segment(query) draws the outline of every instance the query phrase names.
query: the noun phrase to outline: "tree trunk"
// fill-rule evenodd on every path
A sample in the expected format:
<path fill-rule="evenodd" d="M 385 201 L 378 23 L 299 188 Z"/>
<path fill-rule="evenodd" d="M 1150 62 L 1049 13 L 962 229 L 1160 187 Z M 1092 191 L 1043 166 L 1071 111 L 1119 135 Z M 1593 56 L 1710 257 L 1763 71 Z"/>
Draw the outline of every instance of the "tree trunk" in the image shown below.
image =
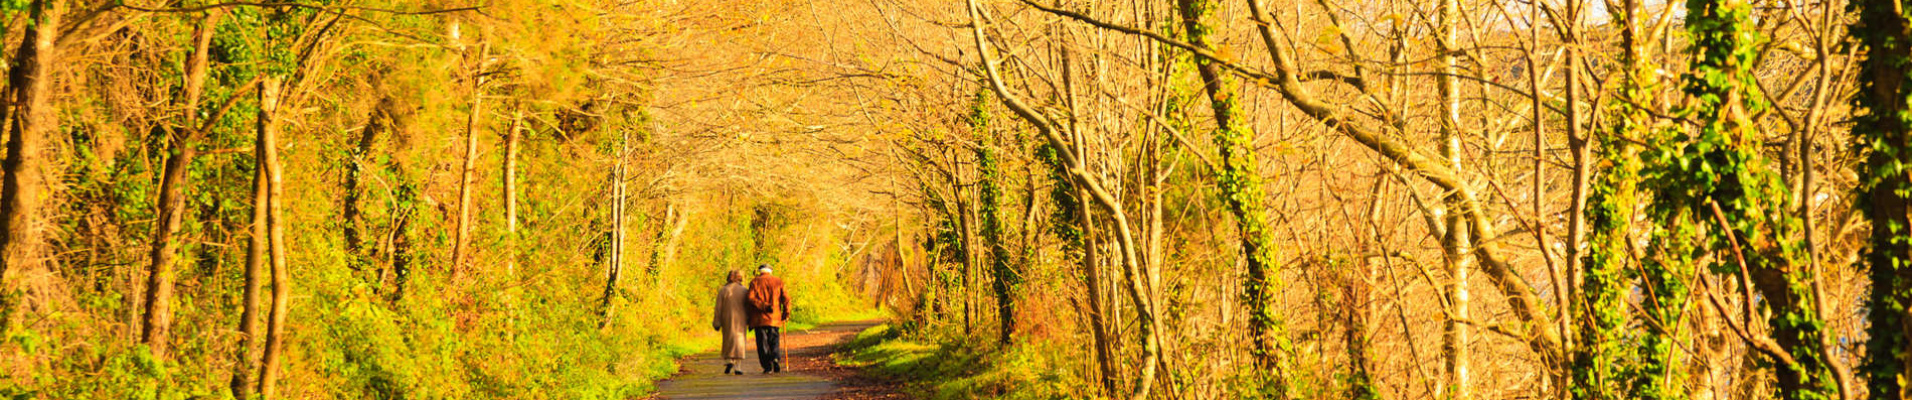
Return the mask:
<path fill-rule="evenodd" d="M 1349 359 L 1348 396 L 1350 400 L 1380 400 L 1379 387 L 1373 379 L 1373 373 L 1376 369 L 1373 361 L 1370 331 L 1372 316 L 1372 292 L 1371 283 L 1374 267 L 1366 256 L 1362 261 L 1350 263 L 1344 274 L 1342 306 L 1345 317 L 1346 346 Z"/>
<path fill-rule="evenodd" d="M 1562 34 L 1565 70 L 1565 90 L 1566 137 L 1572 163 L 1569 212 L 1565 245 L 1565 269 L 1571 274 L 1591 275 L 1598 273 L 1618 274 L 1618 270 L 1601 272 L 1591 271 L 1583 263 L 1586 255 L 1582 245 L 1586 242 L 1588 193 L 1591 175 L 1590 166 L 1591 151 L 1584 128 L 1585 117 L 1580 105 L 1584 96 L 1580 42 L 1582 0 L 1566 0 L 1565 26 L 1558 29 Z M 1582 297 L 1597 296 L 1585 292 L 1594 288 L 1582 287 L 1568 289 Z M 1593 311 L 1597 313 L 1612 313 L 1621 311 L 1618 304 L 1608 304 L 1609 309 Z M 1607 321 L 1582 321 L 1583 325 L 1589 323 L 1612 325 L 1614 315 L 1606 315 Z M 1612 368 L 1611 362 L 1598 366 L 1602 368 Z M 1612 275 L 1596 279 L 1616 279 Z M 1600 288 L 1607 291 L 1619 288 Z"/>
<path fill-rule="evenodd" d="M 1049 168 L 1052 187 L 1050 196 L 1055 205 L 1051 231 L 1062 241 L 1062 260 L 1077 260 L 1085 288 L 1090 331 L 1093 341 L 1102 395 L 1112 396 L 1118 393 L 1119 372 L 1115 364 L 1114 342 L 1107 328 L 1101 276 L 1094 239 L 1094 226 L 1090 219 L 1092 212 L 1089 194 L 1072 179 L 1068 170 L 1071 160 L 1064 160 L 1064 151 L 1049 142 L 1039 146 L 1037 157 Z M 1072 50 L 1064 46 L 1061 50 L 1065 104 L 1071 116 L 1076 114 L 1075 60 Z M 1079 131 L 1079 124 L 1072 118 L 1068 127 L 1072 136 Z"/>
<path fill-rule="evenodd" d="M 1573 303 L 1578 300 L 1573 291 L 1570 277 L 1564 275 L 1573 273 L 1570 265 L 1563 274 L 1553 261 L 1551 250 L 1552 242 L 1548 233 L 1548 221 L 1552 220 L 1546 205 L 1548 190 L 1546 147 L 1547 140 L 1546 117 L 1549 110 L 1546 106 L 1544 92 L 1547 83 L 1541 65 L 1539 52 L 1542 24 L 1530 23 L 1528 29 L 1524 58 L 1529 87 L 1532 129 L 1533 136 L 1531 205 L 1535 223 L 1533 230 L 1542 258 L 1547 262 L 1556 303 L 1563 308 L 1571 308 Z M 1528 17 L 1530 21 L 1542 21 L 1542 7 L 1537 2 L 1530 7 Z M 1568 318 L 1560 318 L 1557 325 L 1560 332 L 1570 332 Z M 1556 382 L 1555 389 L 1564 386 L 1565 382 Z"/>
<path fill-rule="evenodd" d="M 660 227 L 654 242 L 654 247 L 648 273 L 654 279 L 673 261 L 682 232 L 688 222 L 685 212 L 674 203 L 667 203 L 664 218 L 664 224 Z"/>
<path fill-rule="evenodd" d="M 5 175 L 0 185 L 0 329 L 11 328 L 18 321 L 14 318 L 25 299 L 23 277 L 40 274 L 45 268 L 41 253 L 44 242 L 41 209 L 49 188 L 45 181 L 50 176 L 46 166 L 50 143 L 48 137 L 56 127 L 58 115 L 51 104 L 53 69 L 60 65 L 56 40 L 61 27 L 62 10 L 57 0 L 39 0 L 31 4 L 22 43 L 18 48 L 11 66 L 8 89 L 13 97 L 9 109 L 0 109 L 11 115 L 0 115 L 0 121 L 11 117 L 4 165 Z"/>
<path fill-rule="evenodd" d="M 502 171 L 503 201 L 505 207 L 506 235 L 505 278 L 507 282 L 512 282 L 506 290 L 507 304 L 510 309 L 507 319 L 512 326 L 511 334 L 515 336 L 520 294 L 522 285 L 517 283 L 516 261 L 522 256 L 521 239 L 518 231 L 517 162 L 519 151 L 520 131 L 524 117 L 521 105 L 514 112 L 511 124 L 505 135 L 505 153 Z"/>
<path fill-rule="evenodd" d="M 974 329 L 975 312 L 973 305 L 974 290 L 973 277 L 977 262 L 977 252 L 975 248 L 974 219 L 974 202 L 969 200 L 963 190 L 961 162 L 954 176 L 958 178 L 952 184 L 958 215 L 962 253 L 962 261 L 959 284 L 962 288 L 959 295 L 962 307 L 964 336 L 972 336 Z"/>
<path fill-rule="evenodd" d="M 664 268 L 673 263 L 682 239 L 683 230 L 687 227 L 689 213 L 673 204 L 667 204 L 668 220 L 672 221 L 668 233 L 663 239 L 663 245 L 654 258 L 653 263 L 657 268 Z M 899 263 L 902 259 L 902 253 L 899 249 Z"/>
<path fill-rule="evenodd" d="M 1469 277 L 1473 264 L 1473 241 L 1469 230 L 1465 228 L 1469 222 L 1459 210 L 1465 207 L 1458 191 L 1450 191 L 1444 201 L 1447 212 L 1444 243 L 1446 271 L 1449 279 L 1444 290 L 1449 311 L 1448 318 L 1444 321 L 1443 340 L 1446 400 L 1468 400 L 1473 397 L 1470 372 L 1471 354 L 1471 333 L 1466 321 L 1472 321 L 1470 308 Z M 1462 148 L 1457 62 L 1459 13 L 1457 0 L 1441 0 L 1439 7 L 1439 22 L 1440 38 L 1437 42 L 1441 73 L 1436 83 L 1441 105 L 1440 128 L 1440 152 L 1444 162 L 1455 171 L 1464 171 Z"/>
<path fill-rule="evenodd" d="M 613 170 L 611 186 L 612 214 L 612 227 L 610 250 L 610 262 L 601 305 L 603 319 L 598 328 L 607 329 L 613 321 L 616 289 L 621 273 L 625 234 L 624 224 L 625 204 L 625 159 L 628 154 L 628 131 L 621 136 L 619 147 Z"/>
<path fill-rule="evenodd" d="M 1694 0 L 1684 18 L 1698 56 L 1692 58 L 1683 89 L 1697 99 L 1688 109 L 1701 128 L 1675 145 L 1700 165 L 1681 159 L 1664 166 L 1675 182 L 1656 182 L 1654 186 L 1682 188 L 1686 191 L 1657 197 L 1673 200 L 1668 206 L 1713 216 L 1712 243 L 1727 244 L 1734 265 L 1745 270 L 1741 278 L 1752 282 L 1743 294 L 1747 312 L 1764 303 L 1772 337 L 1755 339 L 1749 356 L 1760 357 L 1774 367 L 1776 396 L 1790 400 L 1827 399 L 1838 395 L 1837 381 L 1822 347 L 1828 330 L 1812 290 L 1812 281 L 1818 279 L 1796 246 L 1800 223 L 1781 194 L 1792 190 L 1782 175 L 1771 169 L 1757 123 L 1750 118 L 1768 105 L 1756 89 L 1754 64 L 1760 39 L 1749 3 L 1731 0 Z M 1752 324 L 1751 311 L 1745 323 Z M 1755 302 L 1753 290 L 1761 297 Z"/>
<path fill-rule="evenodd" d="M 178 126 L 170 130 L 171 142 L 170 151 L 162 175 L 155 233 L 150 255 L 151 264 L 145 299 L 145 318 L 142 339 L 156 359 L 167 359 L 169 334 L 172 323 L 172 310 L 171 306 L 175 277 L 174 265 L 179 245 L 175 237 L 180 229 L 186 210 L 181 186 L 185 185 L 186 173 L 197 151 L 193 146 L 201 134 L 194 117 L 197 113 L 208 69 L 208 56 L 212 34 L 222 11 L 216 10 L 206 13 L 195 30 L 193 39 L 194 49 L 186 62 L 186 73 L 183 98 L 180 105 L 182 111 Z"/>
<path fill-rule="evenodd" d="M 519 255 L 517 181 L 516 173 L 519 150 L 520 130 L 523 119 L 523 110 L 515 110 L 510 128 L 506 132 L 504 146 L 505 150 L 504 161 L 502 171 L 503 200 L 507 225 L 507 245 L 509 249 L 506 262 L 506 272 L 508 277 L 516 277 L 515 263 Z"/>
<path fill-rule="evenodd" d="M 390 235 L 392 245 L 391 252 L 388 256 L 392 274 L 391 279 L 393 290 L 390 297 L 391 301 L 397 301 L 405 297 L 412 271 L 412 267 L 417 257 L 413 249 L 416 233 L 412 227 L 413 222 L 417 215 L 417 186 L 406 173 L 400 170 L 396 179 L 400 182 L 394 203 L 398 205 L 393 212 L 397 214 Z"/>
<path fill-rule="evenodd" d="M 274 124 L 271 111 L 262 106 L 256 115 L 255 127 L 257 133 L 254 145 L 255 167 L 253 184 L 251 221 L 248 226 L 250 233 L 248 242 L 240 324 L 240 341 L 236 366 L 231 383 L 231 389 L 235 398 L 242 400 L 251 399 L 258 387 L 257 377 L 260 371 L 260 342 L 266 338 L 258 317 L 261 311 L 260 297 L 264 287 L 265 264 L 269 261 L 268 248 L 271 244 L 269 233 L 270 186 L 267 160 L 270 149 L 267 139 Z M 276 104 L 276 90 L 261 90 L 259 100 L 261 104 Z"/>
<path fill-rule="evenodd" d="M 268 194 L 267 198 L 268 212 L 267 227 L 270 239 L 269 249 L 272 271 L 272 304 L 267 328 L 260 383 L 260 398 L 274 399 L 277 378 L 280 374 L 285 337 L 284 326 L 289 307 L 290 291 L 290 281 L 284 235 L 283 190 L 283 169 L 277 156 L 277 128 L 276 115 L 280 85 L 276 78 L 267 78 L 262 87 L 261 113 L 267 120 L 261 130 L 263 156 L 261 168 L 267 171 Z"/>
<path fill-rule="evenodd" d="M 1351 263 L 1349 270 L 1345 275 L 1343 302 L 1346 321 L 1346 343 L 1349 362 L 1347 398 L 1351 400 L 1380 400 L 1379 388 L 1374 379 L 1375 365 L 1374 361 L 1371 331 L 1374 312 L 1373 281 L 1375 274 L 1374 259 L 1379 258 L 1386 262 L 1386 257 L 1390 257 L 1387 247 L 1382 241 L 1387 240 L 1382 231 L 1381 208 L 1387 182 L 1383 180 L 1375 180 L 1366 212 L 1367 240 L 1363 241 L 1363 254 L 1357 262 Z"/>
<path fill-rule="evenodd" d="M 1273 307 L 1273 296 L 1285 288 L 1276 268 L 1279 263 L 1269 226 L 1262 183 L 1264 178 L 1258 171 L 1259 161 L 1254 144 L 1257 135 L 1239 117 L 1237 89 L 1221 66 L 1209 59 L 1196 58 L 1197 69 L 1203 81 L 1203 87 L 1209 98 L 1216 124 L 1214 139 L 1221 157 L 1221 164 L 1215 173 L 1219 194 L 1237 220 L 1241 246 L 1246 258 L 1247 268 L 1242 301 L 1249 313 L 1249 334 L 1257 371 L 1272 372 L 1277 396 L 1285 396 L 1289 389 L 1283 376 L 1289 372 L 1283 354 L 1288 346 L 1283 320 Z M 1177 0 L 1190 44 L 1211 48 L 1215 28 L 1205 21 L 1217 6 L 1211 0 Z"/>
<path fill-rule="evenodd" d="M 1653 326 L 1640 333 L 1642 357 L 1630 381 L 1626 364 L 1629 287 L 1633 285 L 1628 261 L 1632 259 L 1634 210 L 1643 199 L 1639 197 L 1640 165 L 1636 143 L 1644 142 L 1653 123 L 1646 107 L 1654 102 L 1653 70 L 1643 57 L 1644 43 L 1640 41 L 1639 8 L 1637 1 L 1627 0 L 1624 8 L 1612 14 L 1622 34 L 1623 98 L 1612 103 L 1612 131 L 1600 137 L 1601 169 L 1597 185 L 1591 187 L 1583 218 L 1590 226 L 1591 238 L 1584 253 L 1570 249 L 1569 270 L 1580 271 L 1580 294 L 1571 309 L 1579 340 L 1574 349 L 1572 393 L 1576 399 L 1678 398 L 1678 389 L 1668 390 L 1665 374 L 1679 370 L 1672 352 L 1678 338 L 1670 330 L 1680 326 L 1679 317 L 1683 304 L 1686 263 L 1677 253 L 1657 250 L 1685 242 L 1681 239 L 1670 242 L 1656 232 L 1653 257 L 1641 261 L 1644 318 Z M 1581 191 L 1576 187 L 1576 205 Z"/>
<path fill-rule="evenodd" d="M 978 175 L 977 184 L 977 203 L 980 235 L 989 252 L 990 272 L 993 276 L 992 287 L 998 308 L 999 331 L 998 343 L 1005 347 L 1010 345 L 1015 327 L 1015 292 L 1019 286 L 1020 272 L 1013 269 L 1008 248 L 1004 242 L 1002 217 L 1003 194 L 996 136 L 991 130 L 987 89 L 979 88 L 970 105 L 969 126 L 977 143 L 974 152 L 977 162 Z"/>
<path fill-rule="evenodd" d="M 1905 68 L 1912 60 L 1912 39 L 1908 19 L 1912 19 L 1895 0 L 1859 0 L 1854 2 L 1860 16 L 1851 30 L 1867 50 L 1862 60 L 1857 105 L 1865 110 L 1852 127 L 1852 137 L 1859 147 L 1868 148 L 1866 165 L 1861 166 L 1860 207 L 1872 221 L 1869 251 L 1866 255 L 1872 286 L 1866 301 L 1869 339 L 1864 369 L 1872 399 L 1912 398 L 1907 386 L 1912 380 L 1912 354 L 1906 351 L 1912 342 L 1912 313 L 1907 307 L 1912 304 L 1912 265 L 1906 265 L 1906 260 L 1912 260 L 1912 194 L 1912 179 L 1898 169 L 1912 163 L 1912 89 L 1912 72 Z"/>
<path fill-rule="evenodd" d="M 1014 96 L 1003 81 L 992 53 L 989 48 L 980 6 L 976 0 L 968 0 L 966 5 L 969 13 L 972 38 L 982 62 L 982 66 L 990 86 L 1003 103 L 1036 129 L 1049 144 L 1065 154 L 1064 159 L 1070 160 L 1070 175 L 1077 185 L 1091 193 L 1097 204 L 1109 213 L 1117 231 L 1110 233 L 1117 237 L 1126 281 L 1129 285 L 1129 294 L 1136 305 L 1140 335 L 1142 361 L 1138 365 L 1140 371 L 1127 397 L 1134 399 L 1146 399 L 1151 393 L 1159 364 L 1160 353 L 1159 340 L 1155 337 L 1160 328 L 1151 299 L 1153 291 L 1145 286 L 1130 222 L 1121 202 L 1095 178 L 1086 173 L 1085 155 L 1057 132 L 1055 123 Z"/>
<path fill-rule="evenodd" d="M 341 216 L 347 251 L 354 257 L 350 265 L 355 269 L 361 269 L 365 259 L 372 259 L 372 254 L 366 254 L 365 238 L 368 227 L 363 215 L 363 203 L 366 192 L 370 190 L 365 183 L 365 176 L 368 172 L 368 157 L 373 150 L 379 136 L 389 130 L 396 130 L 396 99 L 388 96 L 381 100 L 369 117 L 366 124 L 357 137 L 357 143 L 350 155 L 345 176 L 345 190 Z"/>
<path fill-rule="evenodd" d="M 485 79 L 484 71 L 489 45 L 483 45 L 480 49 L 475 60 L 471 77 L 472 91 L 468 117 L 466 123 L 466 150 L 460 174 L 458 209 L 453 250 L 450 262 L 454 282 L 462 277 L 466 268 L 466 261 L 470 238 L 472 205 L 471 194 L 479 141 L 478 126 L 483 110 L 482 104 Z"/>

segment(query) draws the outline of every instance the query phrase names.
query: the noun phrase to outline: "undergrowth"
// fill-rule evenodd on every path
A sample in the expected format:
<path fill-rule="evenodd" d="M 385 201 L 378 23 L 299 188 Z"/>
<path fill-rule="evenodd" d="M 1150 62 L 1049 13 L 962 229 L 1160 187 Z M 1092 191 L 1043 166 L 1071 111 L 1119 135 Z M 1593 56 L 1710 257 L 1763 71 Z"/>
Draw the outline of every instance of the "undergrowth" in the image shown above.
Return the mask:
<path fill-rule="evenodd" d="M 1084 391 L 1079 384 L 1085 381 L 1065 367 L 1064 352 L 1054 348 L 1059 344 L 1042 341 L 1019 343 L 1003 349 L 975 345 L 958 340 L 946 340 L 944 335 L 925 330 L 899 329 L 885 323 L 861 332 L 836 356 L 838 365 L 863 368 L 877 376 L 905 383 L 905 390 L 914 397 L 939 400 L 986 398 L 1013 399 L 1057 399 L 1092 398 L 1092 391 Z"/>

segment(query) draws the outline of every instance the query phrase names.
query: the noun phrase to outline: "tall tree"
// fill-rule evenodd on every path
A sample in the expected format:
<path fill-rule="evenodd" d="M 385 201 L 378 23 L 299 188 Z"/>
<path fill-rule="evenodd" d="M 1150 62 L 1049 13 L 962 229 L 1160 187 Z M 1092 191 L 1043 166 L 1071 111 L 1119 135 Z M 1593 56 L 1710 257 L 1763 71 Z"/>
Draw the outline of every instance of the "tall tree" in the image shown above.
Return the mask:
<path fill-rule="evenodd" d="M 268 233 L 271 274 L 271 306 L 267 321 L 261 365 L 259 392 L 261 398 L 271 399 L 276 397 L 278 379 L 282 369 L 285 341 L 285 323 L 290 310 L 291 282 L 284 231 L 285 220 L 284 211 L 283 167 L 278 156 L 278 125 L 281 85 L 277 78 L 269 77 L 262 84 L 261 91 L 260 114 L 265 120 L 260 131 L 261 152 L 260 169 L 265 171 L 267 187 L 266 205 L 267 211 L 266 228 Z"/>
<path fill-rule="evenodd" d="M 365 215 L 367 193 L 371 191 L 370 175 L 379 170 L 374 164 L 372 154 L 377 143 L 382 135 L 393 134 L 403 130 L 409 115 L 408 107 L 400 105 L 401 100 L 395 96 L 385 95 L 377 104 L 356 136 L 356 144 L 349 153 L 346 167 L 343 202 L 341 209 L 342 228 L 347 249 L 355 258 L 350 266 L 361 269 L 366 260 L 374 258 L 376 250 L 368 251 L 366 243 L 371 234 L 372 226 Z"/>
<path fill-rule="evenodd" d="M 1071 143 L 1079 143 L 1073 137 L 1065 140 L 1061 125 L 1034 109 L 1010 91 L 1000 71 L 996 57 L 989 48 L 989 37 L 984 26 L 987 20 L 977 0 L 967 0 L 966 5 L 969 16 L 971 37 L 982 63 L 982 68 L 990 88 L 1001 102 L 1037 131 L 1041 137 L 1064 155 L 1061 159 L 1070 161 L 1070 178 L 1080 187 L 1087 190 L 1112 224 L 1112 232 L 1108 233 L 1119 254 L 1128 294 L 1135 306 L 1141 358 L 1132 387 L 1127 393 L 1131 399 L 1145 399 L 1152 393 L 1161 362 L 1161 344 L 1159 336 L 1162 331 L 1156 293 L 1147 283 L 1133 222 L 1123 204 L 1100 179 L 1089 175 L 1082 149 Z"/>
<path fill-rule="evenodd" d="M 1065 153 L 1053 144 L 1045 142 L 1038 145 L 1037 157 L 1047 169 L 1051 187 L 1050 198 L 1054 206 L 1050 230 L 1062 243 L 1062 257 L 1078 265 L 1086 294 L 1084 307 L 1088 312 L 1088 328 L 1094 343 L 1100 385 L 1104 396 L 1119 393 L 1117 382 L 1119 378 L 1115 359 L 1114 340 L 1108 328 L 1108 317 L 1104 314 L 1102 273 L 1098 249 L 1094 244 L 1095 227 L 1090 220 L 1093 213 L 1089 192 L 1070 177 L 1069 166 L 1079 160 L 1064 160 Z M 1077 61 L 1067 46 L 1061 49 L 1062 71 L 1065 105 L 1071 114 L 1076 114 L 1076 81 Z M 1079 124 L 1072 119 L 1069 125 L 1070 131 L 1079 131 Z"/>
<path fill-rule="evenodd" d="M 1468 279 L 1474 262 L 1472 232 L 1464 228 L 1469 222 L 1459 210 L 1466 206 L 1460 191 L 1451 191 L 1443 198 L 1445 215 L 1443 244 L 1448 281 L 1443 283 L 1449 317 L 1444 321 L 1442 348 L 1445 355 L 1444 370 L 1446 377 L 1444 398 L 1454 400 L 1470 400 L 1472 396 L 1471 373 L 1471 333 L 1466 321 L 1472 320 Z M 1440 110 L 1439 139 L 1440 155 L 1449 168 L 1464 171 L 1461 132 L 1461 104 L 1457 60 L 1460 11 L 1458 0 L 1441 0 L 1438 9 L 1438 27 L 1440 31 L 1436 49 L 1440 71 L 1436 80 Z"/>
<path fill-rule="evenodd" d="M 266 265 L 271 259 L 269 248 L 272 244 L 269 227 L 270 203 L 270 171 L 266 168 L 271 143 L 267 140 L 277 128 L 269 105 L 276 106 L 278 90 L 261 87 L 258 99 L 260 106 L 255 116 L 253 185 L 250 200 L 251 206 L 250 219 L 247 226 L 249 233 L 246 254 L 239 327 L 240 339 L 235 370 L 232 374 L 231 389 L 234 398 L 243 400 L 252 399 L 259 388 L 259 374 L 261 370 L 262 344 L 266 342 L 266 332 L 259 320 L 263 309 L 261 298 L 268 272 Z M 267 79 L 263 84 L 277 84 Z"/>
<path fill-rule="evenodd" d="M 474 53 L 466 48 L 466 57 L 471 69 L 469 76 L 471 94 L 465 127 L 466 135 L 466 149 L 460 174 L 455 235 L 450 261 L 454 277 L 461 276 L 465 273 L 467 254 L 470 250 L 471 215 L 473 210 L 472 195 L 479 137 L 478 131 L 483 113 L 484 92 L 488 76 L 485 71 L 489 63 L 489 43 L 485 43 Z"/>
<path fill-rule="evenodd" d="M 184 220 L 185 201 L 181 192 L 186 180 L 186 173 L 197 153 L 195 145 L 204 130 L 196 126 L 199 105 L 208 73 L 208 59 L 213 33 L 223 11 L 216 9 L 203 14 L 192 36 L 193 51 L 187 55 L 183 92 L 177 102 L 181 115 L 173 128 L 168 130 L 170 145 L 159 188 L 158 215 L 151 251 L 151 263 L 146 289 L 144 326 L 141 338 L 155 357 L 165 359 L 168 351 L 168 338 L 172 323 L 172 310 L 171 306 L 175 277 L 174 265 L 179 245 L 176 237 Z"/>
<path fill-rule="evenodd" d="M 56 45 L 61 31 L 64 8 L 60 0 L 36 0 L 29 3 L 23 38 L 10 64 L 7 89 L 11 102 L 0 108 L 0 120 L 9 121 L 5 161 L 0 166 L 6 172 L 0 184 L 0 329 L 11 329 L 25 295 L 21 291 L 22 276 L 38 274 L 44 271 L 42 249 L 46 241 L 42 207 L 48 192 L 50 138 L 59 121 L 52 102 L 54 71 L 60 64 L 60 48 Z"/>
<path fill-rule="evenodd" d="M 1648 53 L 1650 43 L 1640 0 L 1623 0 L 1615 16 L 1622 28 L 1622 60 L 1624 71 L 1621 97 L 1611 107 L 1613 133 L 1600 138 L 1601 164 L 1607 166 L 1598 189 L 1593 189 L 1602 209 L 1588 208 L 1586 218 L 1596 231 L 1584 264 L 1590 283 L 1597 269 L 1603 285 L 1591 312 L 1610 342 L 1582 343 L 1581 348 L 1595 347 L 1607 353 L 1595 361 L 1604 365 L 1629 358 L 1640 360 L 1635 370 L 1617 372 L 1631 378 L 1631 382 L 1613 382 L 1631 385 L 1632 397 L 1653 400 L 1686 399 L 1681 346 L 1691 288 L 1687 283 L 1695 278 L 1694 258 L 1698 256 L 1690 240 L 1680 239 L 1698 236 L 1689 215 L 1660 215 L 1678 221 L 1651 231 L 1650 254 L 1638 268 L 1641 288 L 1647 295 L 1640 302 L 1643 331 L 1639 332 L 1638 355 L 1629 355 L 1622 351 L 1615 314 L 1623 314 L 1631 275 L 1622 271 L 1631 255 L 1632 228 L 1638 203 L 1648 195 L 1640 185 L 1642 165 L 1638 143 L 1648 143 L 1667 133 L 1654 122 L 1654 114 L 1663 112 L 1657 93 L 1661 87 L 1657 76 L 1660 66 L 1650 60 Z M 1592 282 L 1584 292 L 1593 293 Z"/>
<path fill-rule="evenodd" d="M 518 181 L 517 176 L 519 152 L 520 132 L 524 118 L 522 106 L 513 111 L 512 121 L 504 136 L 504 161 L 501 173 L 503 191 L 502 198 L 505 210 L 506 227 L 508 252 L 506 258 L 506 276 L 515 277 L 517 259 L 520 255 L 518 229 Z"/>
<path fill-rule="evenodd" d="M 1669 135 L 1649 151 L 1647 181 L 1655 192 L 1656 222 L 1663 226 L 1680 227 L 1690 220 L 1707 227 L 1704 245 L 1726 254 L 1716 270 L 1738 277 L 1743 288 L 1745 314 L 1738 326 L 1749 326 L 1759 304 L 1765 304 L 1772 337 L 1746 336 L 1758 356 L 1774 367 L 1777 395 L 1789 400 L 1831 399 L 1838 391 L 1822 345 L 1826 329 L 1809 282 L 1816 277 L 1809 270 L 1800 241 L 1801 224 L 1798 216 L 1785 208 L 1790 189 L 1763 154 L 1763 140 L 1752 118 L 1768 107 L 1752 71 L 1762 36 L 1753 26 L 1752 6 L 1743 0 L 1691 0 L 1685 19 L 1695 55 L 1690 71 L 1683 76 L 1683 89 L 1694 101 L 1681 113 L 1701 126 L 1691 135 Z M 1692 216 L 1675 221 L 1666 218 L 1681 215 Z"/>
<path fill-rule="evenodd" d="M 1895 0 L 1854 0 L 1850 6 L 1859 16 L 1850 29 L 1865 51 L 1860 63 L 1859 90 L 1854 100 L 1856 115 L 1851 134 L 1854 145 L 1867 159 L 1859 168 L 1858 207 L 1873 221 L 1864 266 L 1869 268 L 1872 286 L 1866 299 L 1868 340 L 1863 368 L 1871 399 L 1904 399 L 1912 396 L 1907 384 L 1912 382 L 1912 340 L 1912 173 L 1912 116 L 1912 38 L 1912 10 Z"/>
<path fill-rule="evenodd" d="M 1580 299 L 1574 299 L 1573 314 L 1579 342 L 1573 353 L 1573 379 L 1570 391 L 1575 399 L 1620 399 L 1629 397 L 1628 362 L 1626 336 L 1627 312 L 1631 274 L 1626 261 L 1632 258 L 1631 227 L 1640 198 L 1638 186 L 1640 164 L 1637 146 L 1653 124 L 1647 106 L 1654 103 L 1654 72 L 1642 56 L 1646 44 L 1641 42 L 1640 9 L 1636 1 L 1626 0 L 1613 15 L 1621 30 L 1624 50 L 1621 59 L 1623 65 L 1622 98 L 1613 100 L 1611 132 L 1600 137 L 1599 146 L 1602 166 L 1590 191 L 1589 205 L 1586 210 L 1590 233 L 1587 251 L 1582 254 Z M 1663 336 L 1649 333 L 1649 347 L 1667 344 Z M 1644 268 L 1663 267 L 1666 259 L 1645 262 Z M 1656 353 L 1651 348 L 1644 353 Z M 1654 290 L 1650 295 L 1662 294 Z"/>
<path fill-rule="evenodd" d="M 999 332 L 998 342 L 1005 346 L 1010 344 L 1016 328 L 1015 311 L 1015 297 L 1022 278 L 1004 240 L 1004 227 L 1002 216 L 1003 199 L 1001 161 L 997 154 L 1000 150 L 998 137 L 993 131 L 988 110 L 989 98 L 986 87 L 980 87 L 971 102 L 967 121 L 976 141 L 974 152 L 977 164 L 977 204 L 980 234 L 989 252 L 988 256 L 994 294 L 998 306 Z"/>
<path fill-rule="evenodd" d="M 1215 60 L 1197 57 L 1195 64 L 1211 106 L 1216 124 L 1213 137 L 1222 161 L 1215 175 L 1218 193 L 1236 219 L 1240 244 L 1246 260 L 1246 276 L 1243 282 L 1242 304 L 1248 308 L 1249 330 L 1256 371 L 1272 372 L 1276 381 L 1274 390 L 1280 394 L 1289 391 L 1281 376 L 1289 372 L 1283 354 L 1289 350 L 1283 320 L 1274 307 L 1272 296 L 1285 288 L 1278 272 L 1277 248 L 1274 243 L 1264 202 L 1267 196 L 1263 189 L 1264 176 L 1258 171 L 1260 160 L 1255 151 L 1256 133 L 1242 120 L 1236 85 L 1231 77 Z M 1189 44 L 1213 48 L 1217 30 L 1210 21 L 1217 6 L 1212 0 L 1177 0 Z"/>
<path fill-rule="evenodd" d="M 625 236 L 626 184 L 626 166 L 628 155 L 628 131 L 621 130 L 610 182 L 609 193 L 612 231 L 610 237 L 607 275 L 601 300 L 600 311 L 602 318 L 599 324 L 600 330 L 609 327 L 613 320 L 617 284 L 621 279 L 623 261 Z"/>

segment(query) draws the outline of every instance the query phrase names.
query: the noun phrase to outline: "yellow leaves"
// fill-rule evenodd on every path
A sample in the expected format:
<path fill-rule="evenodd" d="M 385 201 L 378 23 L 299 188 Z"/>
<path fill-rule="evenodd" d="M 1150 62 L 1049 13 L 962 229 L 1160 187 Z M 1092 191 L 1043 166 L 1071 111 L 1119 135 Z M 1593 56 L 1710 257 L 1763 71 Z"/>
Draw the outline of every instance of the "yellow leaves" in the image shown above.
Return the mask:
<path fill-rule="evenodd" d="M 1299 148 L 1294 143 L 1287 141 L 1281 141 L 1274 144 L 1273 149 L 1278 155 L 1287 156 L 1295 155 L 1299 152 Z"/>
<path fill-rule="evenodd" d="M 1818 57 L 1816 51 L 1797 41 L 1787 41 L 1776 46 L 1778 49 L 1808 61 L 1815 61 Z"/>
<path fill-rule="evenodd" d="M 1404 23 L 1405 19 L 1404 15 L 1398 12 L 1390 13 L 1382 17 L 1381 19 L 1390 23 L 1394 27 L 1400 27 Z"/>
<path fill-rule="evenodd" d="M 1219 59 L 1224 60 L 1235 60 L 1236 58 L 1230 46 L 1220 45 L 1215 48 L 1214 52 Z"/>
<path fill-rule="evenodd" d="M 1342 32 L 1339 26 L 1331 24 L 1318 32 L 1313 41 L 1318 48 L 1326 49 L 1330 52 L 1338 55 L 1345 51 L 1335 44 Z"/>

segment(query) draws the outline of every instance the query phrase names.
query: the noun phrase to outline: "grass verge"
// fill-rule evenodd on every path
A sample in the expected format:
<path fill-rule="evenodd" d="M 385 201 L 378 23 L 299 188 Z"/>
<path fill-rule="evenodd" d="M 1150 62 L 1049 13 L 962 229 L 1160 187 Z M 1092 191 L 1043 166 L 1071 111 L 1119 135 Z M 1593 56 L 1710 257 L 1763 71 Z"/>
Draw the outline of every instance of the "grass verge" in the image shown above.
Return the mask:
<path fill-rule="evenodd" d="M 862 368 L 874 375 L 903 382 L 906 390 L 915 397 L 933 399 L 999 398 L 1004 399 L 1056 399 L 1085 398 L 1089 393 L 1073 388 L 1066 382 L 1083 382 L 1059 366 L 1058 352 L 1047 349 L 1048 344 L 1019 344 L 1004 348 L 934 340 L 934 335 L 905 332 L 885 323 L 859 333 L 835 358 L 839 365 Z"/>

